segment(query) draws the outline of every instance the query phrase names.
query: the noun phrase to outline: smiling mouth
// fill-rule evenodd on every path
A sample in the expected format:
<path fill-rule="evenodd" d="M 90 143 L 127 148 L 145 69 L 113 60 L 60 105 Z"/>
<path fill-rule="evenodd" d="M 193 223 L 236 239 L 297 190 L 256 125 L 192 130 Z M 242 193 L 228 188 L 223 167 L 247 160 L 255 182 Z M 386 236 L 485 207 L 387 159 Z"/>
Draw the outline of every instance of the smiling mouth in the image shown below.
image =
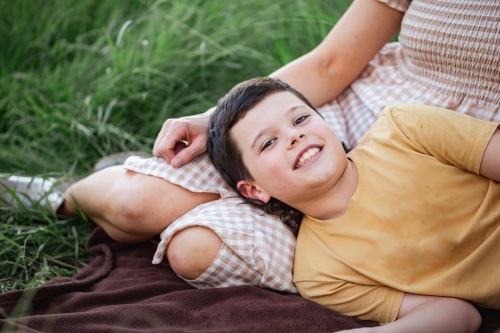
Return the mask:
<path fill-rule="evenodd" d="M 296 165 L 295 166 L 296 169 L 299 168 L 310 160 L 315 156 L 321 151 L 321 149 L 317 147 L 313 147 L 311 148 L 310 148 L 305 152 L 301 155 Z"/>

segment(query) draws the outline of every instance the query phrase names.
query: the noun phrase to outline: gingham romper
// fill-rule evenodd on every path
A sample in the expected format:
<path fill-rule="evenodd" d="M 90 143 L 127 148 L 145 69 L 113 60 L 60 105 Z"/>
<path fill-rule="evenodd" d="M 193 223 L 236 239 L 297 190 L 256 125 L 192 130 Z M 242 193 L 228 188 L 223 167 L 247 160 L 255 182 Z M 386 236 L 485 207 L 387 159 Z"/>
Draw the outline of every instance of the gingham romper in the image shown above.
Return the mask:
<path fill-rule="evenodd" d="M 406 11 L 402 24 L 398 43 L 387 44 L 372 61 L 352 85 L 333 101 L 319 109 L 338 137 L 352 147 L 358 143 L 386 105 L 401 103 L 412 103 L 439 106 L 486 120 L 500 122 L 500 1 L 496 0 L 378 0 L 399 11 Z M 201 205 L 179 218 L 161 233 L 161 240 L 153 262 L 158 264 L 164 256 L 167 244 L 176 232 L 190 226 L 203 226 L 212 229 L 222 239 L 223 244 L 211 266 L 196 280 L 185 280 L 198 288 L 219 287 L 246 284 L 296 293 L 292 280 L 293 257 L 295 246 L 295 240 L 292 234 L 276 217 L 265 215 L 244 204 L 224 183 L 209 161 L 205 154 L 183 167 L 175 170 L 161 158 L 142 159 L 129 157 L 124 168 L 144 174 L 159 177 L 195 192 L 220 193 L 221 199 Z"/>

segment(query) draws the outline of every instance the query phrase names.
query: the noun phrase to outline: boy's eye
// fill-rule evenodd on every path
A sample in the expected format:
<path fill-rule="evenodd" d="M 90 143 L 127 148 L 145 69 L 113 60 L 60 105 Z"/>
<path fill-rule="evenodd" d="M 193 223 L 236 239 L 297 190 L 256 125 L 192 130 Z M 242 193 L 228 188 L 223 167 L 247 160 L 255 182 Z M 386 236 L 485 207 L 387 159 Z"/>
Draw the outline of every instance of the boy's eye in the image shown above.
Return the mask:
<path fill-rule="evenodd" d="M 306 120 L 309 116 L 310 115 L 302 115 L 295 119 L 294 124 L 294 126 L 298 125 Z"/>
<path fill-rule="evenodd" d="M 262 147 L 261 152 L 263 151 L 273 144 L 276 140 L 277 139 L 272 138 L 274 139 L 270 139 L 265 142 Z"/>

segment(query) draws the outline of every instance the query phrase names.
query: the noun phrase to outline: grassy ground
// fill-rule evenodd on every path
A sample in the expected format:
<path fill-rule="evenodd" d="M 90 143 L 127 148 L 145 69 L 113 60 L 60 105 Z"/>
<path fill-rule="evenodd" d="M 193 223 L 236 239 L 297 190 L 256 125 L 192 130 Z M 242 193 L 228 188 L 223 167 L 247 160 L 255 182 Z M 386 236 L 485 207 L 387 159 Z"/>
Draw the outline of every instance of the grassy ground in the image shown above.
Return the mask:
<path fill-rule="evenodd" d="M 266 75 L 309 50 L 319 43 L 349 5 L 349 0 L 324 1 L 320 0 L 212 0 L 161 0 L 157 1 L 141 0 L 15 0 L 0 3 L 0 102 L 0 173 L 82 177 L 89 173 L 94 162 L 100 157 L 111 153 L 130 150 L 150 151 L 155 137 L 165 119 L 202 112 L 211 106 L 233 85 L 245 79 Z M 0 292 L 37 285 L 55 277 L 70 276 L 89 260 L 82 246 L 94 226 L 83 218 L 54 218 L 39 208 L 15 207 L 0 207 Z"/>

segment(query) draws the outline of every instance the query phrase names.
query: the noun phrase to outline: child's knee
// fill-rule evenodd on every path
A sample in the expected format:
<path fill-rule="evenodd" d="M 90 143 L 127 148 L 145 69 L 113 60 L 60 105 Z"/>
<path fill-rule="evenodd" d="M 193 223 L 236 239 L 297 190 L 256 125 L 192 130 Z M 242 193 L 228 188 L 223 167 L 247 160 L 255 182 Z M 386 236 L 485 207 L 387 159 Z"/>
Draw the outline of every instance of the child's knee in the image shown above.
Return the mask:
<path fill-rule="evenodd" d="M 208 269 L 216 257 L 222 245 L 222 241 L 214 231 L 204 227 L 197 226 L 184 229 L 176 233 L 172 238 L 168 246 L 166 255 L 170 265 L 176 274 L 186 279 L 193 280 L 197 278 Z"/>

